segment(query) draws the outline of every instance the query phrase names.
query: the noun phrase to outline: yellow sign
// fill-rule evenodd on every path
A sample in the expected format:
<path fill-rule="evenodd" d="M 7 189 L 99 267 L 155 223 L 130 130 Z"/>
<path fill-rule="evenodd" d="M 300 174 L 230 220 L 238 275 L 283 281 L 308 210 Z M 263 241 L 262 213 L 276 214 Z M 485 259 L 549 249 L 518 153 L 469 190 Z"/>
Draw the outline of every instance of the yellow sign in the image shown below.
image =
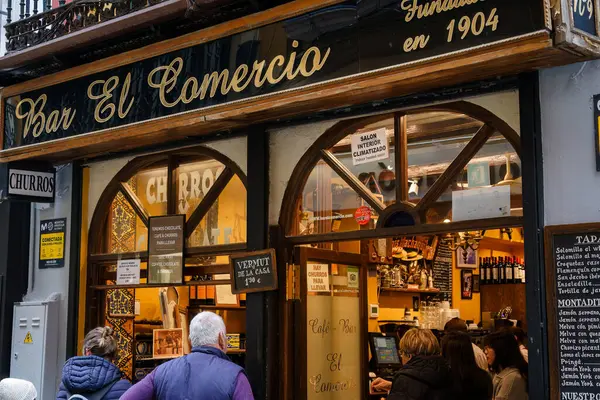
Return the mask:
<path fill-rule="evenodd" d="M 41 234 L 41 239 L 40 260 L 46 260 L 61 259 L 63 258 L 64 244 L 64 232 L 55 233 Z"/>
<path fill-rule="evenodd" d="M 25 339 L 24 338 L 24 343 L 27 344 L 33 344 L 33 341 L 32 336 L 30 332 L 27 332 Z"/>

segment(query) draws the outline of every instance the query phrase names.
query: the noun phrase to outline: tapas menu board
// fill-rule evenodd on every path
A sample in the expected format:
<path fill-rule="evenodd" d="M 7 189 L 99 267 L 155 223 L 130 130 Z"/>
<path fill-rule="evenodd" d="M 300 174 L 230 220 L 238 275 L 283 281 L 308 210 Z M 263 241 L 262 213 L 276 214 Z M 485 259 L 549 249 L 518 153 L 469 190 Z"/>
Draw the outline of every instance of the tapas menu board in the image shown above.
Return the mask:
<path fill-rule="evenodd" d="M 433 264 L 434 286 L 441 291 L 439 295 L 442 301 L 449 301 L 452 305 L 452 251 L 449 247 L 448 243 L 444 241 L 440 241 Z"/>
<path fill-rule="evenodd" d="M 600 398 L 600 224 L 586 224 L 584 225 L 552 226 L 546 228 L 546 250 L 547 288 L 550 365 L 554 366 L 551 382 L 551 399 L 585 399 Z"/>
<path fill-rule="evenodd" d="M 230 256 L 230 267 L 232 279 L 231 278 L 232 294 L 277 290 L 277 273 L 275 253 L 273 249 L 259 251 L 233 255 Z"/>

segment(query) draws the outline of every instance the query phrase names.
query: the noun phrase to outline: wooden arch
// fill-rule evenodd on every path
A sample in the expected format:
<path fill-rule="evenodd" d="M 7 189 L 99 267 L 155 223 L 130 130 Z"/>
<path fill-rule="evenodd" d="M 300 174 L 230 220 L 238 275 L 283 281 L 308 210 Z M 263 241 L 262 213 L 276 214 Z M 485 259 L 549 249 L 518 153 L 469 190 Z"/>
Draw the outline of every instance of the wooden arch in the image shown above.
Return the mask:
<path fill-rule="evenodd" d="M 339 122 L 324 132 L 306 152 L 295 167 L 287 186 L 283 198 L 292 200 L 283 202 L 279 219 L 279 223 L 286 235 L 290 236 L 298 206 L 298 201 L 312 171 L 321 159 L 326 163 L 364 200 L 379 214 L 377 228 L 383 227 L 388 218 L 398 212 L 404 212 L 411 216 L 417 225 L 424 221 L 427 208 L 439 198 L 447 188 L 453 178 L 465 168 L 468 163 L 485 144 L 492 135 L 497 132 L 503 136 L 521 159 L 521 143 L 519 134 L 500 118 L 488 110 L 478 105 L 463 100 L 402 111 L 352 119 Z M 408 139 L 406 129 L 406 116 L 429 112 L 448 112 L 462 114 L 483 123 L 470 141 L 418 203 L 414 204 L 408 201 L 408 185 L 396 185 L 396 203 L 387 208 L 328 150 L 345 137 L 371 124 L 394 117 L 395 151 L 399 154 L 406 154 Z M 408 183 L 408 163 L 406 157 L 396 156 L 396 181 L 404 179 Z"/>

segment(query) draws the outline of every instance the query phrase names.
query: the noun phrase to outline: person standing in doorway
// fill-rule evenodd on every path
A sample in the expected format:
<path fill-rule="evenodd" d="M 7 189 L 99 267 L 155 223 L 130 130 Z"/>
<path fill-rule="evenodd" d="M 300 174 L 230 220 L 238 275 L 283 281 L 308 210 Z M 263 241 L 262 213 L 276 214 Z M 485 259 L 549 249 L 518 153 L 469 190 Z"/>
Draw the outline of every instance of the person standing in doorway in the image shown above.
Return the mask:
<path fill-rule="evenodd" d="M 229 360 L 225 353 L 227 349 L 226 329 L 223 319 L 219 316 L 210 312 L 201 312 L 193 318 L 190 324 L 190 340 L 193 348 L 190 354 L 170 361 L 160 366 L 124 394 L 121 400 L 179 400 L 199 398 L 200 394 L 204 398 L 214 400 L 254 400 L 250 385 L 243 369 Z"/>
<path fill-rule="evenodd" d="M 465 321 L 459 318 L 453 318 L 446 323 L 444 327 L 444 333 L 447 334 L 458 332 L 464 333 L 466 334 L 468 332 L 467 325 Z M 472 347 L 477 365 L 483 370 L 488 371 L 488 364 L 486 356 L 483 350 L 476 345 L 472 343 Z"/>
<path fill-rule="evenodd" d="M 90 331 L 84 338 L 83 355 L 71 358 L 65 363 L 62 373 L 62 379 L 57 396 L 57 400 L 65 400 L 78 395 L 88 399 L 117 400 L 131 387 L 130 382 L 123 379 L 123 374 L 113 363 L 117 357 L 117 342 L 110 327 L 99 327 Z"/>
<path fill-rule="evenodd" d="M 528 365 L 525 361 L 519 349 L 519 346 L 515 338 L 509 330 L 503 330 L 489 335 L 485 338 L 485 351 L 490 368 L 494 374 L 493 379 L 493 400 L 528 400 L 528 395 L 527 389 L 528 381 Z"/>
<path fill-rule="evenodd" d="M 464 400 L 492 400 L 493 390 L 492 380 L 489 373 L 481 369 L 476 363 L 474 354 L 472 344 L 468 335 L 461 332 L 453 332 L 444 336 L 442 340 L 442 354 L 449 364 L 453 379 L 453 398 Z"/>

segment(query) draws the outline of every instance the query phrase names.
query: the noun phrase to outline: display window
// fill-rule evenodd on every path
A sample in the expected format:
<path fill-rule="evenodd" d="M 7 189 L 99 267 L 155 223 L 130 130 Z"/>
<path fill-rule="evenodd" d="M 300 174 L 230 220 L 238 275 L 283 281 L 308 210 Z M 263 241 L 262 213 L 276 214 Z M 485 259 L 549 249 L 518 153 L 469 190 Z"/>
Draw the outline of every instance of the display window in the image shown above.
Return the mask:
<path fill-rule="evenodd" d="M 246 320 L 245 313 L 245 294 L 232 294 L 230 285 L 229 255 L 246 249 L 246 226 L 247 214 L 246 177 L 240 168 L 230 159 L 207 147 L 197 147 L 165 152 L 136 158 L 125 165 L 108 184 L 101 195 L 93 215 L 89 235 L 89 244 L 86 324 L 88 329 L 98 325 L 109 325 L 115 330 L 119 344 L 118 367 L 133 381 L 139 381 L 163 361 L 189 353 L 191 349 L 187 332 L 190 319 L 199 311 L 210 310 L 221 315 L 226 323 L 230 348 L 229 354 L 235 362 L 244 365 Z M 161 248 L 171 244 L 180 249 L 176 253 L 160 254 Z M 126 265 L 128 273 L 122 272 Z"/>

